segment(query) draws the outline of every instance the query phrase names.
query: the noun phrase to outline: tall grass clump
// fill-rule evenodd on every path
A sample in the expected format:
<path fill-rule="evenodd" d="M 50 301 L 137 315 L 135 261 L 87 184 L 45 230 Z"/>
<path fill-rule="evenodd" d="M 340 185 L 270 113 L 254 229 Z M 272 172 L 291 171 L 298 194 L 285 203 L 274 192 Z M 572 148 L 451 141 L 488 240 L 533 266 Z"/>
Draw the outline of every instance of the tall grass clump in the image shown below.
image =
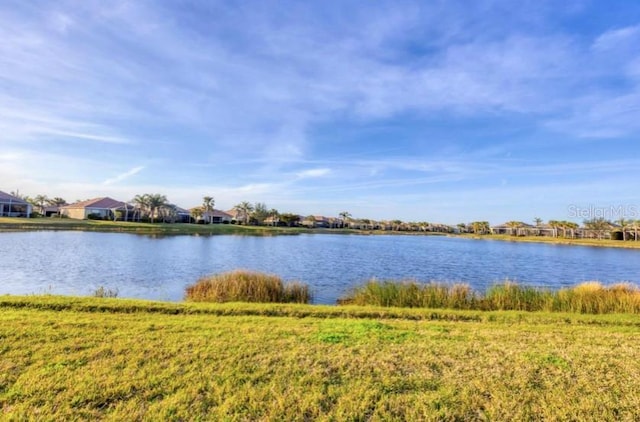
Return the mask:
<path fill-rule="evenodd" d="M 509 280 L 492 285 L 483 292 L 474 292 L 466 284 L 424 283 L 410 280 L 392 281 L 393 280 L 379 281 L 374 279 L 354 288 L 349 294 L 339 299 L 338 304 L 368 305 L 389 307 L 438 308 L 495 311 L 509 310 L 524 311 L 568 312 L 586 314 L 632 313 L 640 315 L 640 288 L 630 283 L 622 283 L 606 286 L 596 282 L 584 283 L 573 287 L 556 290 L 521 285 Z"/>
<path fill-rule="evenodd" d="M 640 289 L 635 285 L 628 283 L 621 283 L 605 286 L 598 282 L 587 282 L 571 288 L 560 289 L 557 293 L 556 298 L 553 304 L 553 310 L 567 312 L 573 312 L 587 314 L 622 313 L 640 313 Z"/>
<path fill-rule="evenodd" d="M 489 287 L 478 303 L 483 310 L 507 310 L 530 311 L 550 310 L 550 303 L 552 302 L 553 294 L 550 290 L 527 286 L 523 286 L 511 281 L 507 280 L 504 282 L 495 284 Z"/>
<path fill-rule="evenodd" d="M 412 280 L 393 281 L 389 280 L 383 281 L 372 279 L 363 285 L 354 288 L 344 297 L 339 300 L 340 304 L 371 305 L 389 307 L 408 307 L 470 309 L 475 299 L 469 286 L 465 284 L 429 283 L 422 283 Z"/>
<path fill-rule="evenodd" d="M 243 270 L 234 271 L 201 278 L 194 284 L 186 287 L 186 300 L 196 302 L 244 302 L 267 303 L 308 303 L 312 300 L 309 287 L 303 283 L 293 282 L 286 284 L 278 276 Z"/>

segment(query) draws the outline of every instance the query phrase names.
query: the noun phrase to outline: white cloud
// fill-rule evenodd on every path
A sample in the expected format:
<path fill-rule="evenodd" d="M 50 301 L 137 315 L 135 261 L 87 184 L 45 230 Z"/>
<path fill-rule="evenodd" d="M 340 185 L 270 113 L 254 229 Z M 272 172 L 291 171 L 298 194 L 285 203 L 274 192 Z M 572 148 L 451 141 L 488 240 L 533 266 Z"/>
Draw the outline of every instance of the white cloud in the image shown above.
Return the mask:
<path fill-rule="evenodd" d="M 317 168 L 315 169 L 310 169 L 298 172 L 296 175 L 299 179 L 313 178 L 317 178 L 325 176 L 331 173 L 331 169 L 327 168 Z"/>
<path fill-rule="evenodd" d="M 104 186 L 106 186 L 115 184 L 125 180 L 137 174 L 145 168 L 144 166 L 137 166 L 123 173 L 121 173 L 116 176 L 112 178 L 107 179 L 101 183 Z"/>
<path fill-rule="evenodd" d="M 637 48 L 640 37 L 640 25 L 636 25 L 607 31 L 602 34 L 593 42 L 592 47 L 595 50 L 600 52 L 605 51 L 623 48 L 633 45 Z"/>

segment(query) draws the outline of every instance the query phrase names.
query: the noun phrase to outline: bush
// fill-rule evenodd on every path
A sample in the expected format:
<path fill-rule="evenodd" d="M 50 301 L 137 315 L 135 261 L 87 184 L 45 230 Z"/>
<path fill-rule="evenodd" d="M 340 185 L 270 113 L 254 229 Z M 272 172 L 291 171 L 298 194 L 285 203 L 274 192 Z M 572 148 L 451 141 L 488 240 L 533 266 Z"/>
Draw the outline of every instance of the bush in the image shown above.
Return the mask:
<path fill-rule="evenodd" d="M 294 282 L 286 284 L 277 276 L 243 270 L 229 272 L 202 278 L 192 285 L 186 288 L 186 300 L 197 302 L 249 302 L 272 303 L 309 303 L 311 299 L 310 288 L 306 285 L 298 282 Z"/>
<path fill-rule="evenodd" d="M 118 297 L 118 289 L 108 289 L 103 286 L 100 286 L 94 291 L 92 296 L 98 298 L 114 298 Z"/>

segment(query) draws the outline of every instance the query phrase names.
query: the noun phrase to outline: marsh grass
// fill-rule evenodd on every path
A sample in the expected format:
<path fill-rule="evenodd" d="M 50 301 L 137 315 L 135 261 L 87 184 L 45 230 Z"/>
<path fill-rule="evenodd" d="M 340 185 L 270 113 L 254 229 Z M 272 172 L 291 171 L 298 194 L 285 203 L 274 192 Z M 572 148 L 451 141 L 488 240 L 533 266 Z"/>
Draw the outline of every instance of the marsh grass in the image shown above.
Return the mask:
<path fill-rule="evenodd" d="M 308 303 L 312 300 L 309 286 L 298 282 L 283 283 L 282 279 L 278 276 L 243 270 L 237 270 L 229 272 L 202 278 L 192 285 L 186 288 L 186 300 L 196 302 L 241 302 L 274 303 Z"/>
<path fill-rule="evenodd" d="M 353 289 L 350 293 L 340 299 L 339 304 L 367 305 L 391 307 L 432 308 L 491 311 L 500 310 L 562 312 L 590 314 L 625 313 L 640 314 L 640 289 L 632 283 L 622 283 L 606 286 L 598 282 L 588 282 L 573 287 L 554 290 L 520 285 L 509 280 L 490 286 L 484 293 L 472 291 L 467 284 L 423 283 L 412 280 L 390 281 L 380 281 L 374 279 Z"/>
<path fill-rule="evenodd" d="M 452 284 L 432 282 L 425 284 L 412 280 L 394 281 L 373 279 L 363 285 L 355 288 L 352 292 L 338 301 L 339 304 L 367 305 L 391 307 L 472 309 L 475 298 L 471 289 L 467 284 Z"/>

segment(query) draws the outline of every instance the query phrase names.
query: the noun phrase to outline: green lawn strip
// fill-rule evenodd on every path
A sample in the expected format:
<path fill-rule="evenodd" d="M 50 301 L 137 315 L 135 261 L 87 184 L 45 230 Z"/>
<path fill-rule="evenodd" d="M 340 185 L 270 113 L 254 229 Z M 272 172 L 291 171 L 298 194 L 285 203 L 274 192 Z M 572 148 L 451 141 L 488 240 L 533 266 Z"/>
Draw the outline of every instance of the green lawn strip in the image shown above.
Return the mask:
<path fill-rule="evenodd" d="M 640 242 L 632 241 L 627 241 L 604 239 L 585 239 L 577 238 L 573 239 L 569 238 L 542 236 L 521 236 L 499 235 L 484 235 L 465 234 L 461 235 L 452 235 L 452 236 L 478 240 L 491 240 L 515 242 L 534 243 L 544 243 L 558 245 L 574 245 L 581 246 L 602 247 L 617 248 L 640 249 Z"/>
<path fill-rule="evenodd" d="M 612 314 L 600 315 L 546 312 L 502 311 L 469 311 L 446 309 L 394 308 L 390 307 L 310 305 L 294 304 L 227 303 L 205 303 L 167 302 L 140 300 L 45 295 L 37 296 L 24 296 L 2 295 L 0 299 L 0 309 L 25 309 L 49 311 L 70 311 L 92 313 L 135 314 L 195 315 L 230 316 L 264 316 L 268 317 L 321 318 L 376 319 L 385 320 L 394 319 L 420 321 L 443 321 L 512 323 L 582 325 L 623 326 L 640 326 L 640 316 L 629 314 Z"/>
<path fill-rule="evenodd" d="M 316 316 L 297 317 L 206 313 L 161 313 L 143 310 L 143 302 L 125 302 L 122 309 L 138 304 L 136 312 L 102 312 L 68 308 L 56 311 L 42 307 L 12 307 L 5 298 L 0 310 L 0 419 L 214 420 L 637 420 L 640 414 L 640 330 L 633 316 L 560 316 L 545 314 L 489 313 L 480 320 L 451 321 L 407 318 L 327 317 L 323 306 Z M 271 307 L 294 310 L 300 306 L 227 304 L 211 306 L 175 305 L 174 308 L 258 310 Z M 33 303 L 56 303 L 63 299 L 33 297 Z M 75 305 L 99 303 L 93 299 L 75 299 Z M 358 314 L 356 309 L 348 308 L 339 312 Z M 609 321 L 605 324 L 581 323 L 589 321 Z"/>
<path fill-rule="evenodd" d="M 256 235 L 281 235 L 305 233 L 304 229 L 230 225 L 226 224 L 201 225 L 193 224 L 177 224 L 122 222 L 64 219 L 30 219 L 0 218 L 0 231 L 21 231 L 44 230 L 75 231 L 115 232 L 139 234 L 170 235 L 210 235 L 223 234 Z"/>

